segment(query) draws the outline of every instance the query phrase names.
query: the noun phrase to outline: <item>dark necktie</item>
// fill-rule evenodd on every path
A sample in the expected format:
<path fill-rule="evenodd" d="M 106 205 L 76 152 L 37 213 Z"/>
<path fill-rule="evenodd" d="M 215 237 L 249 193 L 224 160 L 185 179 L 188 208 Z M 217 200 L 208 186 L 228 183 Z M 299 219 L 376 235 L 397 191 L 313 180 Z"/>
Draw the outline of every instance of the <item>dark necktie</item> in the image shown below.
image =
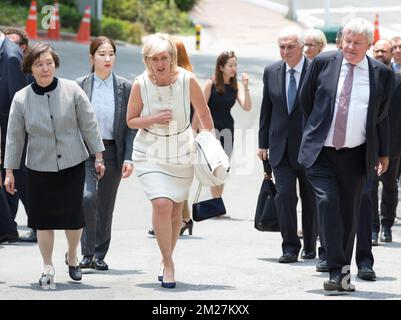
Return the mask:
<path fill-rule="evenodd" d="M 295 70 L 293 69 L 291 69 L 289 70 L 290 74 L 290 81 L 289 83 L 287 95 L 288 99 L 288 112 L 290 115 L 293 109 L 297 92 L 297 88 L 296 81 L 294 76 Z"/>
<path fill-rule="evenodd" d="M 333 145 L 337 150 L 344 146 L 346 134 L 347 121 L 348 115 L 349 106 L 351 95 L 353 80 L 353 70 L 356 65 L 348 64 L 348 71 L 344 81 L 340 96 L 336 117 L 335 122 L 333 137 Z"/>

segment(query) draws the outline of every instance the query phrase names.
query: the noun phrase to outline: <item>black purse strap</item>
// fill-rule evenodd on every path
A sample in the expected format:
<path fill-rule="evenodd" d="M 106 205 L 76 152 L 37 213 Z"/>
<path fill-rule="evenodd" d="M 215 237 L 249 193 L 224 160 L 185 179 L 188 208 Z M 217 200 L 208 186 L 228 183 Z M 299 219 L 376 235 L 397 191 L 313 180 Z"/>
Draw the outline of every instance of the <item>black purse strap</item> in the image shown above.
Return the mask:
<path fill-rule="evenodd" d="M 194 199 L 193 203 L 197 203 L 198 202 L 202 187 L 202 185 L 203 184 L 199 183 L 197 191 L 195 196 Z"/>

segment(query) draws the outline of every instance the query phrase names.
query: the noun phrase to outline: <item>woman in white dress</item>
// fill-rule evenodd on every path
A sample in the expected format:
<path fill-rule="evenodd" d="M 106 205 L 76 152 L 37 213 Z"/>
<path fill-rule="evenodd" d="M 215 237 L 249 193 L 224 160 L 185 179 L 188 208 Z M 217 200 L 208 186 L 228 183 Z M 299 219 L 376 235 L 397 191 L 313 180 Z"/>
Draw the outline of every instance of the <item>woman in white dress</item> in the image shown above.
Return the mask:
<path fill-rule="evenodd" d="M 127 120 L 128 127 L 139 129 L 134 141 L 133 154 L 133 159 L 136 166 L 136 173 L 148 199 L 151 200 L 153 211 L 152 224 L 162 256 L 161 267 L 158 279 L 164 288 L 172 288 L 176 286 L 173 260 L 172 256 L 181 228 L 181 214 L 183 203 L 188 197 L 189 191 L 193 178 L 193 166 L 190 155 L 193 139 L 193 135 L 190 123 L 190 104 L 192 104 L 200 120 L 203 129 L 213 130 L 213 120 L 199 84 L 194 75 L 190 72 L 177 66 L 177 54 L 175 44 L 168 34 L 157 33 L 149 37 L 142 50 L 143 60 L 147 70 L 135 80 L 128 103 Z"/>

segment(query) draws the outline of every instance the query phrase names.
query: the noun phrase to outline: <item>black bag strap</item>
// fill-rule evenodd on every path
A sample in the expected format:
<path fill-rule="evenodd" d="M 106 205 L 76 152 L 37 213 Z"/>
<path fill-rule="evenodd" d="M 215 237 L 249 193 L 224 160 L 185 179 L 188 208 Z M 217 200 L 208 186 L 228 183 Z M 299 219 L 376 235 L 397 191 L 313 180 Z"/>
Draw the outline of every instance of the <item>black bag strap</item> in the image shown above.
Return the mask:
<path fill-rule="evenodd" d="M 269 179 L 271 178 L 272 170 L 271 166 L 270 165 L 269 160 L 262 160 L 263 164 L 264 172 L 265 179 L 269 178 Z"/>
<path fill-rule="evenodd" d="M 194 199 L 193 203 L 197 203 L 198 202 L 202 187 L 202 185 L 203 184 L 199 183 L 197 191 L 195 196 Z"/>

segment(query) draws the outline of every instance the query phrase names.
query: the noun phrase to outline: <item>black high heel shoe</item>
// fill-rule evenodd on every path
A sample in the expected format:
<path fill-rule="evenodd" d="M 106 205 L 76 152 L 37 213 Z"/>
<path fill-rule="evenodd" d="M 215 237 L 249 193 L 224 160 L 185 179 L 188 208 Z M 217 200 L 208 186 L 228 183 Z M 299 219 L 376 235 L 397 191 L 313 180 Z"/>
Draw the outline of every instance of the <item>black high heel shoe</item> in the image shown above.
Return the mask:
<path fill-rule="evenodd" d="M 77 265 L 79 266 L 71 266 L 68 264 L 67 253 L 65 255 L 65 262 L 68 267 L 69 271 L 69 275 L 71 278 L 72 279 L 76 281 L 80 281 L 82 278 L 82 272 L 80 267 L 79 264 Z M 79 262 L 77 258 L 78 263 L 80 263 Z"/>
<path fill-rule="evenodd" d="M 192 235 L 193 224 L 193 220 L 191 219 L 188 221 L 187 222 L 183 221 L 185 224 L 181 229 L 180 231 L 180 235 L 181 237 L 187 228 L 188 230 L 189 235 Z"/>

